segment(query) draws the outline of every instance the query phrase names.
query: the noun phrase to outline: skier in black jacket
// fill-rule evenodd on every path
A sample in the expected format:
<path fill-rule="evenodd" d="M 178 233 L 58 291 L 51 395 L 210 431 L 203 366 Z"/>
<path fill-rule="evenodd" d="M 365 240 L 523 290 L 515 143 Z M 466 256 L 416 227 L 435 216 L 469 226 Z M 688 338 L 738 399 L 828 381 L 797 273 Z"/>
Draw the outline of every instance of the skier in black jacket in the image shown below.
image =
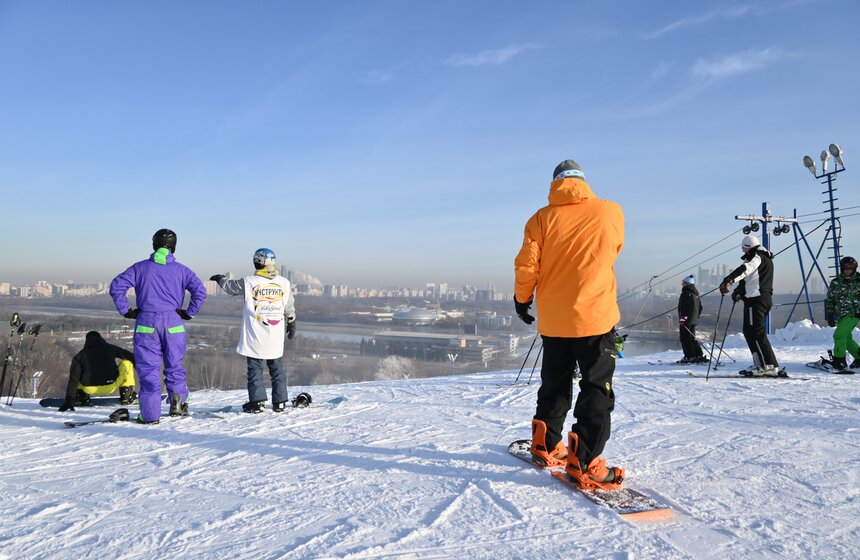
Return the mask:
<path fill-rule="evenodd" d="M 753 358 L 754 366 L 739 373 L 748 376 L 767 376 L 774 377 L 787 375 L 780 368 L 766 333 L 765 319 L 772 306 L 773 282 L 773 254 L 762 246 L 756 237 L 748 235 L 743 238 L 742 247 L 744 264 L 725 277 L 719 288 L 723 296 L 729 292 L 729 285 L 739 280 L 739 284 L 732 294 L 733 303 L 743 299 L 744 305 L 743 333 Z"/>
<path fill-rule="evenodd" d="M 75 405 L 88 405 L 90 395 L 107 395 L 119 389 L 121 404 L 132 404 L 137 396 L 134 390 L 134 354 L 129 350 L 110 344 L 96 331 L 89 331 L 86 336 L 84 348 L 72 359 L 65 400 L 59 411 L 75 410 Z M 122 360 L 118 367 L 116 361 L 117 357 Z"/>
<path fill-rule="evenodd" d="M 689 275 L 682 280 L 682 289 L 678 303 L 678 308 L 680 335 L 680 340 L 684 356 L 679 363 L 704 363 L 708 361 L 704 356 L 700 345 L 695 336 L 696 328 L 702 309 L 701 299 L 695 284 L 695 279 L 693 275 Z"/>

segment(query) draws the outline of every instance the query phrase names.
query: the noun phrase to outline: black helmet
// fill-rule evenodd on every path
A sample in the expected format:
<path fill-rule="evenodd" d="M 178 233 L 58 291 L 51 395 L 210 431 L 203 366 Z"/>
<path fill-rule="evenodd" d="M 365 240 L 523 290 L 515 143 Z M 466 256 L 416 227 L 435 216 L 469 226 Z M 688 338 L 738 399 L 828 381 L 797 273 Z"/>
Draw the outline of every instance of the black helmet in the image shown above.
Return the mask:
<path fill-rule="evenodd" d="M 169 229 L 164 228 L 159 230 L 152 237 L 153 249 L 157 251 L 159 249 L 165 247 L 169 249 L 171 253 L 175 253 L 177 238 L 175 233 Z"/>
<path fill-rule="evenodd" d="M 855 271 L 858 266 L 857 260 L 850 256 L 846 256 L 841 258 L 840 263 L 840 268 L 845 268 L 846 266 L 855 268 Z"/>
<path fill-rule="evenodd" d="M 305 392 L 301 392 L 295 399 L 293 399 L 292 403 L 295 408 L 302 408 L 310 406 L 312 402 L 312 398 L 310 394 Z"/>

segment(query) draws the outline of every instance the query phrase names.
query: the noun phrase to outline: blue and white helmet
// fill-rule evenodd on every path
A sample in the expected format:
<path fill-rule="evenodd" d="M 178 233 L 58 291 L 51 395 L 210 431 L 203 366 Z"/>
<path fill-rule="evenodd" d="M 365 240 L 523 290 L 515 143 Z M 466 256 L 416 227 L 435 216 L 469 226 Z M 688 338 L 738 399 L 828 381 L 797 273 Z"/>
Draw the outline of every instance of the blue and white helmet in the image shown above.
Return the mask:
<path fill-rule="evenodd" d="M 253 262 L 256 268 L 259 269 L 270 267 L 274 267 L 276 264 L 276 255 L 271 249 L 265 248 L 258 248 L 253 255 Z"/>

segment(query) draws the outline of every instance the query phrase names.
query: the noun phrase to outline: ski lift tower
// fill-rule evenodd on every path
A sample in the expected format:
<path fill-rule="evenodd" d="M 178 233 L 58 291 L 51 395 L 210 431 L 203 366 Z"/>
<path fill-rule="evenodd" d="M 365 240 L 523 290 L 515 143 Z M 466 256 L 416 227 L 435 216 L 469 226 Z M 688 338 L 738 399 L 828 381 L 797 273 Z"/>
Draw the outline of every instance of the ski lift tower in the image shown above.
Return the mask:
<path fill-rule="evenodd" d="M 829 205 L 830 221 L 830 226 L 825 236 L 825 240 L 830 237 L 832 244 L 832 250 L 833 268 L 836 275 L 840 274 L 841 224 L 837 227 L 839 220 L 836 215 L 837 208 L 834 203 L 839 199 L 834 197 L 835 188 L 833 184 L 837 174 L 845 170 L 844 162 L 842 158 L 843 151 L 839 145 L 832 143 L 827 150 L 822 151 L 820 157 L 822 164 L 822 173 L 818 174 L 814 160 L 808 155 L 803 158 L 804 165 L 813 175 L 817 179 L 825 179 L 820 183 L 827 185 L 827 190 L 821 193 L 829 196 L 824 203 Z M 829 160 L 832 155 L 834 162 L 834 168 L 831 172 L 827 170 Z"/>
<path fill-rule="evenodd" d="M 777 222 L 772 232 L 776 236 L 782 234 L 789 233 L 791 230 L 789 223 L 796 223 L 797 219 L 792 217 L 778 216 L 772 216 L 767 202 L 762 202 L 762 212 L 760 216 L 750 215 L 736 215 L 735 220 L 749 221 L 750 224 L 742 228 L 743 233 L 747 235 L 754 232 L 762 231 L 762 237 L 761 241 L 762 245 L 766 250 L 770 251 L 770 236 L 769 227 L 772 222 Z M 765 321 L 765 329 L 766 333 L 771 334 L 771 315 L 769 311 Z"/>

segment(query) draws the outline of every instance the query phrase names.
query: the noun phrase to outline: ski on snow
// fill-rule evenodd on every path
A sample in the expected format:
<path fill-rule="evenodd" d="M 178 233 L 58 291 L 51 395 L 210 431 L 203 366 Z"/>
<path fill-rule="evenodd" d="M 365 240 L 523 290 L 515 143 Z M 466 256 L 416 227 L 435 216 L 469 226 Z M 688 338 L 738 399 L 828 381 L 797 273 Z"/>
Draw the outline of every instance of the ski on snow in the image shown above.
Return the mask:
<path fill-rule="evenodd" d="M 700 372 L 695 372 L 691 370 L 687 370 L 686 373 L 692 377 L 706 379 L 731 379 L 742 380 L 757 379 L 780 380 L 793 380 L 798 381 L 811 379 L 804 377 L 791 377 L 787 375 L 773 376 L 759 376 L 743 375 L 739 373 L 735 374 L 713 374 L 707 375 Z"/>
<path fill-rule="evenodd" d="M 294 403 L 288 407 L 281 413 L 277 413 L 270 409 L 263 409 L 258 413 L 264 413 L 269 412 L 277 414 L 281 414 L 292 409 L 321 408 L 332 408 L 347 400 L 346 397 L 338 396 L 326 401 L 318 402 L 314 401 L 309 404 L 298 405 Z M 226 407 L 225 412 L 239 412 L 248 414 L 239 406 Z"/>
<path fill-rule="evenodd" d="M 88 405 L 74 405 L 78 408 L 87 408 L 103 406 L 130 406 L 128 405 L 123 405 L 118 396 L 95 396 L 90 398 Z M 39 405 L 43 407 L 54 408 L 62 406 L 65 402 L 65 398 L 44 398 L 39 401 Z M 162 401 L 166 401 L 168 395 L 164 394 L 160 396 Z M 132 404 L 137 404 L 137 398 L 135 400 Z"/>
<path fill-rule="evenodd" d="M 515 457 L 550 475 L 555 479 L 584 497 L 597 506 L 613 511 L 625 520 L 635 523 L 662 521 L 676 518 L 676 513 L 669 505 L 631 488 L 623 488 L 619 490 L 583 490 L 574 482 L 569 480 L 564 466 L 548 467 L 533 461 L 530 451 L 531 445 L 531 440 L 517 440 L 509 445 L 508 452 Z"/>
<path fill-rule="evenodd" d="M 224 418 L 218 414 L 228 412 L 233 407 L 228 406 L 214 409 L 192 410 L 187 416 L 166 416 L 165 418 L 175 419 L 187 418 L 206 419 L 204 418 L 220 419 Z M 72 428 L 89 425 L 108 423 L 115 423 L 126 422 L 137 423 L 126 415 L 126 419 L 119 419 L 113 418 L 117 411 L 115 411 L 109 418 L 103 419 L 84 421 L 65 421 L 64 426 Z"/>

